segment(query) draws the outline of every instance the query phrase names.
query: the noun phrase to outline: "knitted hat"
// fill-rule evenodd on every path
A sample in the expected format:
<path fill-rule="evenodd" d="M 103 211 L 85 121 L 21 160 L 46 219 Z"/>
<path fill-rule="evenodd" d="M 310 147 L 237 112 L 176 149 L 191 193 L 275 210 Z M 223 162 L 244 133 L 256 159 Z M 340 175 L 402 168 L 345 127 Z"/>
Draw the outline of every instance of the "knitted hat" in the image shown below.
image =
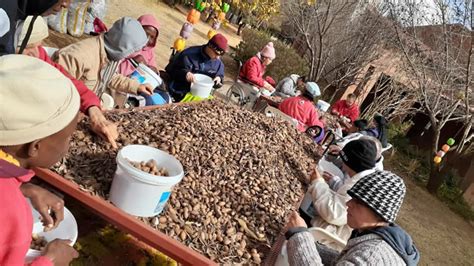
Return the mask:
<path fill-rule="evenodd" d="M 314 82 L 308 82 L 305 84 L 305 88 L 308 93 L 313 96 L 313 98 L 321 95 L 321 93 L 318 85 Z"/>
<path fill-rule="evenodd" d="M 16 145 L 23 144 L 55 134 L 65 128 L 76 116 L 79 110 L 80 98 L 76 88 L 70 80 L 54 67 L 43 61 L 33 57 L 22 55 L 7 55 L 0 58 L 0 145 Z"/>
<path fill-rule="evenodd" d="M 374 168 L 376 161 L 376 146 L 372 141 L 364 139 L 359 139 L 348 142 L 340 152 L 340 156 L 342 160 L 346 165 L 357 173 Z"/>
<path fill-rule="evenodd" d="M 37 43 L 43 40 L 49 36 L 48 27 L 43 17 L 40 16 L 35 19 L 30 37 L 28 40 L 27 44 Z M 32 20 L 33 16 L 28 16 L 24 21 L 20 23 L 16 30 L 14 44 L 15 42 L 15 47 L 20 47 L 25 37 Z"/>
<path fill-rule="evenodd" d="M 261 55 L 268 58 L 272 59 L 272 60 L 276 58 L 276 55 L 273 43 L 271 42 L 265 45 L 265 46 L 260 52 Z"/>
<path fill-rule="evenodd" d="M 364 203 L 387 222 L 392 223 L 394 222 L 402 204 L 406 191 L 405 185 L 402 179 L 393 173 L 386 171 L 378 171 L 363 177 L 347 192 L 351 197 Z"/>
<path fill-rule="evenodd" d="M 220 49 L 226 52 L 228 51 L 228 42 L 226 38 L 222 34 L 218 33 L 219 34 L 215 34 L 208 42 L 213 44 Z"/>

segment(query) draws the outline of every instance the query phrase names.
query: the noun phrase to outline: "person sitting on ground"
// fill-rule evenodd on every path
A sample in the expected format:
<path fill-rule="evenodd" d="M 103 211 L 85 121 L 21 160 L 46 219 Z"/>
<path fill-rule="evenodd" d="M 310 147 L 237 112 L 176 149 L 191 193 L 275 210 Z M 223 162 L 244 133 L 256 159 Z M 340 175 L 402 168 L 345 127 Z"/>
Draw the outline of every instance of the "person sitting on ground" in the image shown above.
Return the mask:
<path fill-rule="evenodd" d="M 52 66 L 36 58 L 23 55 L 5 55 L 0 58 L 0 99 L 7 99 L 0 104 L 1 121 L 0 126 L 0 201 L 3 205 L 0 209 L 0 265 L 24 265 L 26 254 L 30 246 L 33 227 L 32 211 L 25 197 L 30 199 L 32 206 L 40 213 L 46 232 L 54 229 L 64 219 L 64 202 L 58 197 L 44 189 L 28 182 L 35 174 L 31 169 L 35 167 L 49 168 L 66 154 L 71 136 L 76 129 L 80 100 L 77 90 L 69 79 Z M 41 256 L 35 259 L 31 264 L 36 266 L 69 265 L 70 261 L 79 255 L 70 245 L 70 240 L 56 239 L 48 243 Z"/>
<path fill-rule="evenodd" d="M 305 76 L 301 76 L 294 74 L 290 75 L 290 76 L 283 79 L 279 82 L 275 88 L 275 92 L 274 94 L 275 96 L 279 96 L 283 98 L 293 97 L 298 95 L 298 94 L 302 92 L 300 90 L 305 87 L 304 86 L 306 81 L 306 77 Z"/>
<path fill-rule="evenodd" d="M 320 92 L 319 88 L 317 84 L 313 82 L 307 82 L 303 90 L 302 91 L 301 95 L 285 99 L 279 106 L 279 109 L 284 113 L 298 121 L 298 129 L 303 132 L 309 127 L 314 126 L 318 126 L 324 129 L 324 124 L 320 121 L 318 112 L 314 104 L 314 98 L 320 96 Z"/>
<path fill-rule="evenodd" d="M 329 148 L 329 153 L 325 155 L 325 159 L 330 162 L 337 166 L 343 172 L 343 162 L 339 155 L 340 151 L 341 151 L 342 147 L 338 145 L 331 145 Z M 375 169 L 380 171 L 384 170 L 383 162 L 384 158 L 382 154 L 382 146 L 379 140 L 373 137 L 369 136 L 363 136 L 358 139 L 365 140 L 363 139 L 372 141 L 375 145 L 376 149 L 376 158 Z M 346 173 L 341 177 L 333 175 L 330 173 L 326 172 L 323 176 L 329 186 L 332 190 L 337 191 L 344 183 L 346 179 L 350 178 Z"/>
<path fill-rule="evenodd" d="M 43 47 L 41 42 L 49 36 L 48 27 L 43 18 L 40 16 L 35 19 L 29 40 L 26 40 L 26 46 L 22 53 L 22 54 L 35 57 L 53 66 L 71 80 L 77 89 L 80 95 L 81 101 L 80 111 L 89 116 L 90 122 L 91 130 L 107 141 L 110 142 L 114 149 L 118 147 L 115 141 L 118 137 L 117 125 L 106 119 L 100 108 L 100 99 L 80 81 L 71 76 L 62 66 L 52 61 Z M 15 37 L 14 43 L 17 48 L 17 53 L 19 53 L 19 49 L 25 38 L 27 30 L 31 23 L 33 16 L 28 16 L 25 21 L 19 23 Z"/>
<path fill-rule="evenodd" d="M 331 110 L 331 113 L 345 120 L 346 124 L 349 124 L 354 122 L 359 116 L 359 107 L 355 102 L 356 98 L 355 94 L 349 94 L 346 99 L 342 99 L 336 102 L 333 106 Z"/>
<path fill-rule="evenodd" d="M 347 193 L 351 198 L 347 203 L 347 222 L 353 231 L 344 249 L 340 252 L 336 251 L 318 243 L 316 244 L 312 234 L 308 232 L 305 222 L 295 211 L 290 218 L 289 228 L 285 235 L 288 240 L 287 249 L 289 265 L 413 265 L 417 265 L 420 259 L 420 255 L 409 234 L 398 225 L 394 223 L 399 212 L 406 192 L 406 187 L 401 177 L 390 172 L 382 171 L 377 171 L 361 178 Z"/>
<path fill-rule="evenodd" d="M 136 94 L 142 93 L 149 96 L 153 93 L 153 89 L 150 84 L 141 84 L 137 81 L 116 72 L 120 61 L 134 53 L 141 50 L 148 42 L 148 38 L 141 24 L 135 19 L 128 17 L 124 17 L 115 22 L 108 32 L 100 35 L 83 40 L 65 47 L 56 52 L 53 59 L 59 64 L 76 79 L 81 81 L 101 99 L 102 93 L 109 93 L 114 99 L 117 106 L 122 107 L 126 97 L 117 92 Z"/>
<path fill-rule="evenodd" d="M 239 74 L 239 77 L 242 81 L 250 83 L 255 86 L 265 89 L 270 92 L 274 92 L 275 81 L 270 77 L 264 77 L 265 72 L 266 68 L 276 57 L 275 49 L 273 43 L 269 41 L 261 51 L 251 58 L 244 63 Z"/>
<path fill-rule="evenodd" d="M 155 17 L 150 14 L 139 16 L 138 21 L 142 26 L 147 35 L 148 39 L 147 45 L 141 50 L 129 56 L 127 59 L 123 60 L 119 66 L 119 73 L 125 76 L 129 76 L 135 71 L 135 67 L 132 64 L 128 59 L 134 59 L 138 63 L 146 64 L 149 68 L 158 73 L 157 66 L 155 59 L 155 53 L 154 49 L 156 45 L 159 34 L 159 24 Z"/>
<path fill-rule="evenodd" d="M 369 140 L 355 140 L 350 142 L 341 150 L 340 155 L 343 162 L 342 171 L 349 176 L 337 190 L 332 189 L 325 180 L 332 176 L 325 172 L 321 175 L 318 170 L 313 171 L 310 177 L 310 183 L 308 190 L 312 197 L 314 212 L 314 216 L 311 221 L 312 226 L 322 228 L 336 235 L 344 240 L 348 239 L 352 229 L 347 225 L 346 210 L 345 204 L 350 198 L 347 192 L 355 183 L 363 177 L 375 171 L 376 149 L 375 144 Z"/>
<path fill-rule="evenodd" d="M 218 86 L 222 84 L 224 77 L 224 65 L 220 58 L 228 49 L 228 43 L 226 38 L 221 34 L 216 34 L 211 38 L 207 44 L 199 46 L 190 47 L 184 50 L 173 60 L 167 65 L 165 69 L 170 79 L 168 83 L 168 90 L 175 102 L 181 102 L 190 91 L 190 87 L 194 80 L 194 74 L 202 74 L 211 77 L 216 85 Z"/>

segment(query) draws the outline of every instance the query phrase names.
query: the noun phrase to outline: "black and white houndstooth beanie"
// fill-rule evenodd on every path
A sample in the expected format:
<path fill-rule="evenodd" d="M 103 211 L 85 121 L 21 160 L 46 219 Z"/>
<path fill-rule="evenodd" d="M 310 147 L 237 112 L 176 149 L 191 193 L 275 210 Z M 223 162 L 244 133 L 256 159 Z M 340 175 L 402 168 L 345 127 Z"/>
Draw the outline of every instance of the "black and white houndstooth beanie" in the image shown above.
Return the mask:
<path fill-rule="evenodd" d="M 350 196 L 363 202 L 367 205 L 387 222 L 392 223 L 394 222 L 402 204 L 406 192 L 406 188 L 402 178 L 393 173 L 386 171 L 377 171 L 373 173 L 363 177 L 347 192 Z"/>

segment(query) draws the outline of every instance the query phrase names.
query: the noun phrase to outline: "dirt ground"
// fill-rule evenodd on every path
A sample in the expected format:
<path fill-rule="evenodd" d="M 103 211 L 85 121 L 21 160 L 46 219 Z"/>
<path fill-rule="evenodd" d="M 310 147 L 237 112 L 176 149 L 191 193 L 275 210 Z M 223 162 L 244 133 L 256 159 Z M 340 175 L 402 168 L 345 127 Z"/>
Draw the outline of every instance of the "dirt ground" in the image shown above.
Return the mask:
<path fill-rule="evenodd" d="M 440 201 L 431 195 L 424 189 L 415 184 L 411 179 L 405 177 L 408 193 L 397 222 L 411 234 L 421 253 L 421 265 L 473 265 L 474 259 L 474 227 L 454 213 Z M 164 68 L 167 64 L 173 42 L 178 36 L 186 14 L 184 9 L 175 9 L 155 0 L 135 0 L 131 1 L 119 0 L 109 0 L 105 23 L 109 26 L 117 19 L 123 16 L 137 17 L 143 14 L 150 13 L 156 16 L 161 25 L 160 34 L 155 52 L 159 68 Z M 192 37 L 187 41 L 187 46 L 198 45 L 207 42 L 207 32 L 211 26 L 201 21 L 195 26 Z M 51 32 L 51 36 L 45 41 L 46 46 L 62 47 L 77 40 L 73 37 Z M 226 67 L 225 87 L 229 87 L 236 74 L 236 65 L 231 57 L 225 56 L 224 60 Z M 229 39 L 229 43 L 233 48 L 239 43 L 240 39 L 235 33 L 235 27 L 222 28 L 218 30 Z M 387 158 L 386 162 L 387 168 L 396 172 L 401 166 Z"/>
<path fill-rule="evenodd" d="M 474 226 L 450 210 L 447 206 L 432 195 L 427 192 L 427 190 L 415 183 L 411 177 L 401 175 L 404 179 L 407 186 L 407 194 L 397 221 L 412 237 L 421 254 L 421 261 L 420 265 L 474 265 Z M 387 169 L 397 173 L 403 172 L 404 166 L 386 157 L 384 164 Z"/>

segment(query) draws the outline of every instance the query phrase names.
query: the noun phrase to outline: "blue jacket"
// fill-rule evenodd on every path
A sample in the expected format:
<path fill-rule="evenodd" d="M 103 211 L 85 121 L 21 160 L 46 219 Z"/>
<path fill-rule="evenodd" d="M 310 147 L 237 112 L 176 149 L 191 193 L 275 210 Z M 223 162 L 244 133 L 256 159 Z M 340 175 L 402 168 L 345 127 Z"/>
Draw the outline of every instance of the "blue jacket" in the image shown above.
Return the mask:
<path fill-rule="evenodd" d="M 167 87 L 172 93 L 183 94 L 190 92 L 190 83 L 186 79 L 186 75 L 188 72 L 202 74 L 206 75 L 214 79 L 214 78 L 219 76 L 223 81 L 224 75 L 224 63 L 219 59 L 211 59 L 204 51 L 205 44 L 201 46 L 195 46 L 186 49 L 179 54 L 176 59 L 168 64 L 165 69 L 169 75 L 171 80 Z"/>

